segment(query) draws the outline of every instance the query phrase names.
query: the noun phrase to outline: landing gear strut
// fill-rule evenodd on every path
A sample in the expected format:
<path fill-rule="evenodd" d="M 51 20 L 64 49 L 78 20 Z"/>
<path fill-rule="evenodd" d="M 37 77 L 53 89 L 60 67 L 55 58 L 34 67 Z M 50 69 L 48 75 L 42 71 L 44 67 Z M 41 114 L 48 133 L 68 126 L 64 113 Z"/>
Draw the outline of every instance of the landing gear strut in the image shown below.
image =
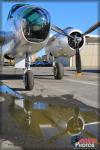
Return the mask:
<path fill-rule="evenodd" d="M 25 89 L 28 90 L 32 90 L 34 86 L 34 81 L 33 74 L 30 68 L 30 62 L 31 64 L 30 56 L 29 52 L 26 52 L 25 63 L 25 68 L 24 77 Z"/>
<path fill-rule="evenodd" d="M 57 62 L 53 61 L 53 66 L 54 78 L 60 80 L 63 78 L 64 74 L 64 67 L 62 63 Z"/>

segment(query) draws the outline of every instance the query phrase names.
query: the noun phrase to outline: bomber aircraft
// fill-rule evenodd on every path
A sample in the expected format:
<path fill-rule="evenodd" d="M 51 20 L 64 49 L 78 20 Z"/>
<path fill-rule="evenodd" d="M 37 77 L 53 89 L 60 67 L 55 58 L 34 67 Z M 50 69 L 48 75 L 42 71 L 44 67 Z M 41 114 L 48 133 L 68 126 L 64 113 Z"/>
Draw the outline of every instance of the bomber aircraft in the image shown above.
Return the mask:
<path fill-rule="evenodd" d="M 16 61 L 18 57 L 21 62 L 21 59 L 25 59 L 25 66 L 24 77 L 25 89 L 28 90 L 32 90 L 34 86 L 34 80 L 33 75 L 30 68 L 31 60 L 31 55 L 34 54 L 39 51 L 43 48 L 45 48 L 48 54 L 53 58 L 53 62 L 54 78 L 59 80 L 63 78 L 64 74 L 64 68 L 62 64 L 55 61 L 55 58 L 62 56 L 71 57 L 75 55 L 76 55 L 76 67 L 77 73 L 81 73 L 81 66 L 80 49 L 84 46 L 85 42 L 86 41 L 95 43 L 100 41 L 100 37 L 93 37 L 89 35 L 87 35 L 96 29 L 100 26 L 100 22 L 98 22 L 91 27 L 84 33 L 83 34 L 80 30 L 70 27 L 68 27 L 63 30 L 60 28 L 56 26 L 51 24 L 50 15 L 48 11 L 43 8 L 38 7 L 27 4 L 17 4 L 13 5 L 8 15 L 8 16 L 7 20 L 10 25 L 9 28 L 11 29 L 7 32 L 0 31 L 0 41 L 2 56 L 5 58 L 12 60 L 14 59 L 16 63 Z M 53 31 L 57 32 L 56 34 L 51 36 L 51 31 Z"/>

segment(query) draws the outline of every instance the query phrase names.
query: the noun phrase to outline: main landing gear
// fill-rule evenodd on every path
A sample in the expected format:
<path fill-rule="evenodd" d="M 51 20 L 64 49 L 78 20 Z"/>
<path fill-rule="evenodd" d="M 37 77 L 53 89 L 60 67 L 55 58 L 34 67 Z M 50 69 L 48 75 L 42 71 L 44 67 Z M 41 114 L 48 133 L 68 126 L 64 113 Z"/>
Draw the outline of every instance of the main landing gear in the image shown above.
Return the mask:
<path fill-rule="evenodd" d="M 32 90 L 34 86 L 34 81 L 33 74 L 30 68 L 30 65 L 31 61 L 29 52 L 26 52 L 25 62 L 25 66 L 24 79 L 25 89 L 28 90 Z"/>
<path fill-rule="evenodd" d="M 53 68 L 54 78 L 60 80 L 63 78 L 64 74 L 64 67 L 62 63 L 53 61 Z"/>

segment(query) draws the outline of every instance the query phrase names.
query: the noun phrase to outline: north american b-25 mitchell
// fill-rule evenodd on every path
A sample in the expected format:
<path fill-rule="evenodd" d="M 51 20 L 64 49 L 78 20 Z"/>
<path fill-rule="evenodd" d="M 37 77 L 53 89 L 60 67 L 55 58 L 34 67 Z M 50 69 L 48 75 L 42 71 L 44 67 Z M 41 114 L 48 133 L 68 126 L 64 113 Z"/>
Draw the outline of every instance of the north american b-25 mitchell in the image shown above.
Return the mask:
<path fill-rule="evenodd" d="M 8 27 L 12 29 L 10 31 L 6 32 L 1 31 L 0 34 L 0 44 L 2 47 L 1 52 L 2 50 L 2 55 L 4 58 L 11 59 L 15 59 L 15 63 L 16 62 L 16 58 L 23 59 L 25 58 L 25 66 L 24 77 L 25 89 L 28 90 L 32 90 L 34 86 L 34 82 L 33 75 L 30 68 L 31 60 L 31 54 L 34 54 L 39 51 L 43 48 L 45 48 L 47 52 L 53 59 L 53 63 L 54 75 L 55 79 L 62 79 L 64 74 L 64 69 L 62 64 L 55 61 L 55 57 L 65 56 L 67 57 L 71 57 L 75 55 L 76 55 L 76 67 L 77 73 L 81 73 L 81 66 L 80 49 L 82 48 L 86 41 L 96 43 L 94 42 L 99 42 L 100 38 L 98 37 L 92 37 L 88 35 L 87 37 L 87 35 L 96 29 L 100 26 L 100 22 L 98 22 L 91 27 L 84 33 L 77 29 L 71 28 L 73 27 L 68 27 L 63 30 L 60 28 L 56 26 L 51 24 L 50 15 L 48 11 L 42 8 L 26 4 L 17 4 L 13 5 L 8 15 L 8 19 L 7 19 L 11 26 Z M 57 32 L 56 34 L 51 36 L 51 30 Z"/>

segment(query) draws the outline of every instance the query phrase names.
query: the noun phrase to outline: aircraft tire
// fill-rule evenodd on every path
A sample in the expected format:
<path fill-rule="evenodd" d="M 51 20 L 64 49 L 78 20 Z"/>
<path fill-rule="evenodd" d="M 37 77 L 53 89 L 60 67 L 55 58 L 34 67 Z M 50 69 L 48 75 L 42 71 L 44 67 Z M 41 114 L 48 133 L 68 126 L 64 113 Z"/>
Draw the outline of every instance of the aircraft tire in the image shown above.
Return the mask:
<path fill-rule="evenodd" d="M 25 89 L 28 90 L 32 90 L 34 86 L 34 81 L 33 74 L 29 69 L 25 74 Z"/>
<path fill-rule="evenodd" d="M 56 63 L 54 69 L 54 78 L 60 80 L 63 78 L 64 74 L 64 67 L 62 63 Z"/>

